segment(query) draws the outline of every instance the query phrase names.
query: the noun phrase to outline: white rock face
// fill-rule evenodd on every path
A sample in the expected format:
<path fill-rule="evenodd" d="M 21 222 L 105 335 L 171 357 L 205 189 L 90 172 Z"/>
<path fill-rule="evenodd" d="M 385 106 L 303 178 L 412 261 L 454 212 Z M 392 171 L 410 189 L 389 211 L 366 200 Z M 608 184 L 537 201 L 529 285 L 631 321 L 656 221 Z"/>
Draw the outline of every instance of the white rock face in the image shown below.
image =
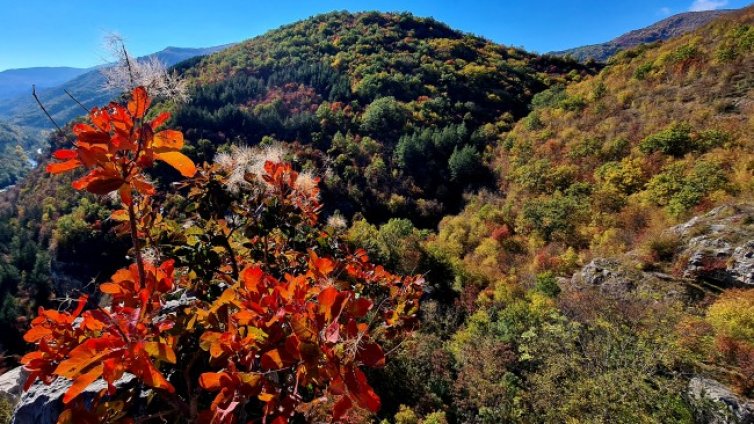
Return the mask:
<path fill-rule="evenodd" d="M 685 223 L 672 228 L 670 231 L 682 239 L 683 250 L 679 256 L 687 258 L 683 270 L 683 277 L 704 280 L 723 287 L 731 287 L 745 285 L 754 285 L 754 206 L 746 204 L 720 206 L 703 215 L 696 217 Z"/>
<path fill-rule="evenodd" d="M 23 369 L 23 367 L 17 367 L 1 375 L 0 376 L 0 396 L 6 397 L 13 404 L 17 403 L 23 392 L 23 385 L 27 377 L 27 373 Z"/>
<path fill-rule="evenodd" d="M 58 378 L 49 385 L 45 385 L 38 381 L 26 392 L 22 396 L 14 411 L 12 424 L 55 424 L 59 415 L 62 411 L 62 396 L 72 384 L 70 380 Z M 89 399 L 107 387 L 106 383 L 100 379 L 91 384 L 81 395 L 85 400 L 89 395 Z M 114 384 L 118 387 L 123 387 L 135 380 L 135 376 L 126 374 Z"/>
<path fill-rule="evenodd" d="M 696 404 L 697 422 L 702 422 L 710 424 L 749 424 L 754 422 L 754 403 L 740 397 L 732 392 L 725 386 L 718 381 L 702 377 L 694 377 L 689 381 L 688 393 L 691 400 Z"/>

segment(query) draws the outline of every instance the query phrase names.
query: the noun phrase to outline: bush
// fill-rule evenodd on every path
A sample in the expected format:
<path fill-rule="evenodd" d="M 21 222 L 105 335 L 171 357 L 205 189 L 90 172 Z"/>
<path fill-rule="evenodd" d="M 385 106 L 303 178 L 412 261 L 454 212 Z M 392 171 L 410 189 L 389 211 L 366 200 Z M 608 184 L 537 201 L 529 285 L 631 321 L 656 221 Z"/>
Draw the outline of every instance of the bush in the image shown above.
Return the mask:
<path fill-rule="evenodd" d="M 694 148 L 691 137 L 691 126 L 686 123 L 673 123 L 671 126 L 655 134 L 648 136 L 640 143 L 639 148 L 642 153 L 649 154 L 655 152 L 659 152 L 673 156 L 680 157 L 693 150 Z"/>
<path fill-rule="evenodd" d="M 554 275 L 551 271 L 541 273 L 536 276 L 535 290 L 548 296 L 553 298 L 557 297 L 561 290 Z"/>
<path fill-rule="evenodd" d="M 662 172 L 651 179 L 647 185 L 647 196 L 652 202 L 661 206 L 665 206 L 669 213 L 674 216 L 680 216 L 692 207 L 698 204 L 709 194 L 718 190 L 729 190 L 728 178 L 723 168 L 716 162 L 700 161 L 691 170 L 687 170 L 685 162 L 676 162 L 665 167 Z"/>

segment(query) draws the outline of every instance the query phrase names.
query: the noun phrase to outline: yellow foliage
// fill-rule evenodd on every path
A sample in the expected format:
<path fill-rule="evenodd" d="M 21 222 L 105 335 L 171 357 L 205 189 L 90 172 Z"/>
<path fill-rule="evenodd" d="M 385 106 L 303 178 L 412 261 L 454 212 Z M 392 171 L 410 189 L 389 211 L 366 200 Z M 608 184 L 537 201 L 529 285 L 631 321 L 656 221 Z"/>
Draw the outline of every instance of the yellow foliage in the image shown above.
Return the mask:
<path fill-rule="evenodd" d="M 725 291 L 709 309 L 707 315 L 707 319 L 718 332 L 737 340 L 754 343 L 754 289 L 737 289 Z"/>

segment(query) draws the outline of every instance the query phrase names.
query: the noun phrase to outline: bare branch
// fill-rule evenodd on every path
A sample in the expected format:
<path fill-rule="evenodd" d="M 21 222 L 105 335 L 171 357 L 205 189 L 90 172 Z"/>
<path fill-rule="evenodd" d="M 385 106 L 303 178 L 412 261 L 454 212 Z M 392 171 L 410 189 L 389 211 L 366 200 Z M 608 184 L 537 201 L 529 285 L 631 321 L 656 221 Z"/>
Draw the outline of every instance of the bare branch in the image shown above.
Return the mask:
<path fill-rule="evenodd" d="M 36 90 L 35 85 L 32 85 L 32 94 L 35 100 L 41 109 L 57 129 L 58 131 L 62 133 L 63 131 L 61 128 L 55 121 L 43 105 L 41 101 L 39 99 L 36 93 Z"/>
<path fill-rule="evenodd" d="M 64 89 L 64 92 L 75 102 L 87 113 L 90 111 L 79 101 L 66 89 Z"/>

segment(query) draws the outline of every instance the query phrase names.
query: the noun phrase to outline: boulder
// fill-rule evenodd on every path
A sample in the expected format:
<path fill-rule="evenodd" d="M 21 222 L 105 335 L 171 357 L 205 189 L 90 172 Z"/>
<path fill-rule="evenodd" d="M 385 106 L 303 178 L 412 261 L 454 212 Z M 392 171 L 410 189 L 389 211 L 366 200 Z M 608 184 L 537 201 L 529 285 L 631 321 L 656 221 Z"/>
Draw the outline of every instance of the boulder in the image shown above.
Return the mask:
<path fill-rule="evenodd" d="M 654 272 L 645 272 L 618 259 L 596 258 L 574 274 L 570 282 L 574 288 L 596 288 L 609 297 L 618 298 L 637 292 L 649 295 L 653 298 L 661 297 L 670 300 L 682 300 L 685 295 L 685 287 L 670 275 Z"/>
<path fill-rule="evenodd" d="M 26 392 L 22 395 L 14 411 L 11 424 L 55 424 L 63 408 L 62 397 L 72 383 L 69 379 L 58 378 L 48 386 L 38 381 Z M 100 379 L 91 384 L 81 395 L 83 400 L 91 399 L 101 391 L 107 388 L 106 382 Z M 126 374 L 114 384 L 118 387 L 124 387 L 135 381 L 135 376 Z"/>
<path fill-rule="evenodd" d="M 677 265 L 685 278 L 703 280 L 725 288 L 754 285 L 754 205 L 740 204 L 720 206 L 683 224 L 673 227 L 669 231 L 680 239 L 680 252 Z"/>
<path fill-rule="evenodd" d="M 15 405 L 19 400 L 23 393 L 23 385 L 27 377 L 27 372 L 21 367 L 17 367 L 8 371 L 0 376 L 0 396 L 5 397 L 11 404 Z"/>
<path fill-rule="evenodd" d="M 694 408 L 696 421 L 700 423 L 715 424 L 749 424 L 754 423 L 754 402 L 736 395 L 720 382 L 712 379 L 696 376 L 690 380 L 688 388 L 688 396 Z"/>

